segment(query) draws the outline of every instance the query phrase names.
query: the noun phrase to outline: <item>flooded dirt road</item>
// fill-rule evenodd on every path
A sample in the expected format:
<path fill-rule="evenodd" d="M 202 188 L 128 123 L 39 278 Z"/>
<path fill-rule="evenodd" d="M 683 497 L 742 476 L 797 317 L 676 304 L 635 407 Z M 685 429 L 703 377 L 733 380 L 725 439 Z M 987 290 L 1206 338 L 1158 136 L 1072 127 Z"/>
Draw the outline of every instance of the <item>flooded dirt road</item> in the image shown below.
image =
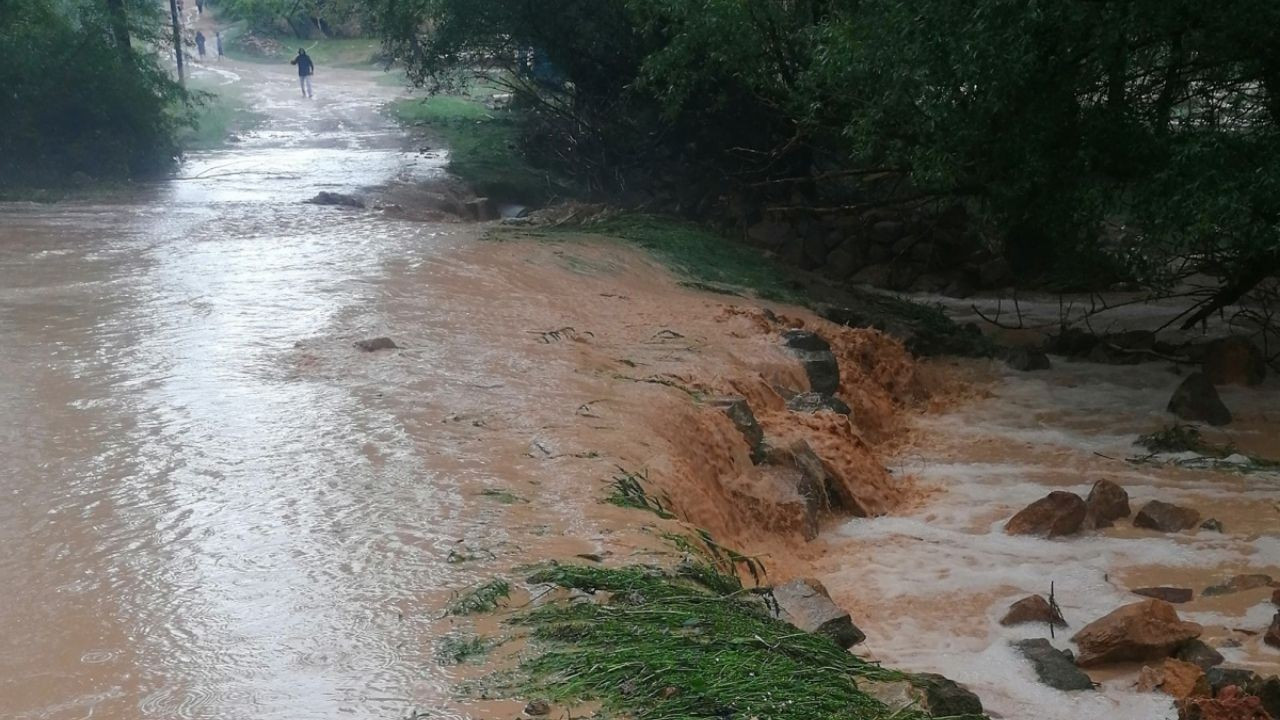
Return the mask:
<path fill-rule="evenodd" d="M 668 549 L 659 532 L 689 532 L 689 526 L 602 502 L 619 472 L 632 472 L 676 502 L 682 516 L 763 559 L 775 581 L 808 574 L 821 578 L 869 636 L 860 652 L 910 670 L 938 670 L 970 685 L 1000 717 L 1140 719 L 1172 717 L 1170 698 L 1131 690 L 1136 667 L 1103 677 L 1102 693 L 1070 696 L 1041 687 L 1006 642 L 1022 635 L 997 624 L 1009 602 L 1053 583 L 1074 628 L 1129 600 L 1134 584 L 1203 587 L 1236 572 L 1280 573 L 1275 474 L 1238 475 L 1125 463 L 1133 437 L 1172 421 L 1161 408 L 1179 379 L 1160 364 L 1124 368 L 1061 362 L 1049 373 L 1022 376 L 985 361 L 917 367 L 896 344 L 872 332 L 840 335 L 841 391 L 856 419 L 788 412 L 777 388 L 804 389 L 804 373 L 778 341 L 788 323 L 837 332 L 801 310 L 688 288 L 646 256 L 622 245 L 535 234 L 482 241 L 485 225 L 408 221 L 393 213 L 302 204 L 321 189 L 379 198 L 440 177 L 446 157 L 418 151 L 378 110 L 398 92 L 371 72 L 320 68 L 314 101 L 302 100 L 291 68 L 228 62 L 195 71 L 207 81 L 240 85 L 266 122 L 229 149 L 192 154 L 173 180 L 135 188 L 109 201 L 0 205 L 0 520 L 0 717 L 25 720 L 330 719 L 515 717 L 524 702 L 461 699 L 456 685 L 483 672 L 446 656 L 478 628 L 445 612 L 456 592 L 499 574 L 516 582 L 515 605 L 529 601 L 517 582 L 528 563 L 588 554 L 610 563 L 647 562 Z M 705 397 L 744 395 L 773 437 L 805 436 L 879 518 L 824 519 L 819 539 L 806 544 L 782 509 L 794 498 L 768 498 L 741 434 Z M 1102 476 L 1126 485 L 1136 505 L 1153 498 L 1186 503 L 1222 520 L 1227 532 L 1156 536 L 1126 527 L 1055 541 L 1003 536 L 1006 517 L 1053 488 L 1083 492 Z M 1275 673 L 1277 655 L 1254 635 L 1267 620 L 1263 590 L 1183 606 L 1233 664 Z M 1276 457 L 1275 379 L 1262 388 L 1225 393 L 1239 419 L 1229 438 L 1250 452 Z M 402 349 L 363 354 L 353 341 L 390 335 Z M 926 397 L 964 396 L 931 413 Z M 479 632 L 502 637 L 503 627 L 483 620 Z"/>

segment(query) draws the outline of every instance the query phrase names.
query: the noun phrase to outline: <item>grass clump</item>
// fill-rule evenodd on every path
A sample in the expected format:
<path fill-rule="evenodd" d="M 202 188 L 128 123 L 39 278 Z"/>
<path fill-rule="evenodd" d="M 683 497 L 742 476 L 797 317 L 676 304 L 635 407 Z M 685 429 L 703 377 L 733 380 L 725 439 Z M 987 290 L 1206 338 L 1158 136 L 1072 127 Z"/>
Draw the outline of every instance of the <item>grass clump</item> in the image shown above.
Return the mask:
<path fill-rule="evenodd" d="M 696 573 L 688 563 L 672 573 L 640 565 L 617 569 L 557 565 L 538 572 L 529 581 L 599 595 L 598 602 L 553 602 L 517 617 L 514 622 L 530 630 L 536 654 L 521 665 L 526 690 L 559 702 L 598 701 L 607 713 L 647 720 L 706 718 L 769 718 L 773 720 L 889 720 L 918 720 L 928 716 L 913 709 L 892 710 L 857 688 L 857 679 L 889 681 L 907 677 L 847 653 L 825 637 L 804 632 L 773 618 L 760 598 L 737 581 L 706 566 Z"/>
<path fill-rule="evenodd" d="M 630 472 L 619 468 L 620 473 L 614 476 L 612 483 L 612 493 L 606 498 L 607 502 L 619 507 L 630 508 L 649 511 L 664 519 L 671 519 L 676 516 L 667 508 L 667 504 L 658 498 L 650 495 L 643 486 L 647 481 L 646 471 Z"/>
<path fill-rule="evenodd" d="M 440 665 L 460 665 L 477 660 L 485 656 L 493 648 L 494 643 L 483 637 L 472 635 L 449 635 L 442 638 L 434 656 Z"/>
<path fill-rule="evenodd" d="M 704 288 L 710 287 L 725 293 L 728 286 L 750 289 L 763 298 L 797 303 L 803 299 L 798 285 L 789 281 L 776 265 L 756 250 L 731 241 L 695 224 L 649 215 L 628 214 L 607 219 L 590 226 L 590 231 L 623 239 L 642 247 Z M 565 228 L 580 231 L 584 228 Z"/>
<path fill-rule="evenodd" d="M 519 148 L 519 115 L 511 110 L 491 110 L 479 99 L 469 96 L 441 96 L 422 99 L 418 98 L 402 99 L 391 104 L 389 109 L 393 117 L 405 125 L 425 128 L 439 137 L 449 151 L 449 171 L 472 186 L 478 194 L 502 202 L 542 204 L 562 190 L 543 173 L 532 167 Z"/>
<path fill-rule="evenodd" d="M 509 491 L 493 488 L 489 488 L 480 492 L 481 496 L 491 499 L 502 504 L 510 505 L 527 503 L 527 500 Z"/>
<path fill-rule="evenodd" d="M 1150 434 L 1139 437 L 1135 444 L 1151 452 L 1150 456 L 1130 459 L 1138 463 L 1153 461 L 1154 455 L 1167 454 L 1192 453 L 1195 457 L 1172 460 L 1173 464 L 1188 467 L 1207 467 L 1213 469 L 1226 469 L 1244 472 L 1280 469 L 1280 461 L 1240 453 L 1232 443 L 1215 443 L 1205 440 L 1196 426 L 1183 424 L 1175 424 Z M 1245 459 L 1246 462 L 1226 461 L 1234 456 Z"/>
<path fill-rule="evenodd" d="M 249 109 L 249 103 L 237 85 L 211 85 L 204 87 L 194 80 L 190 85 L 194 91 L 195 103 L 192 109 L 193 124 L 179 132 L 178 140 L 184 150 L 206 150 L 224 147 L 231 136 L 244 133 L 260 124 L 265 116 Z"/>
<path fill-rule="evenodd" d="M 496 609 L 501 601 L 509 597 L 511 590 L 509 583 L 501 579 L 494 579 L 463 593 L 447 605 L 446 614 L 455 616 L 459 616 L 490 612 Z"/>

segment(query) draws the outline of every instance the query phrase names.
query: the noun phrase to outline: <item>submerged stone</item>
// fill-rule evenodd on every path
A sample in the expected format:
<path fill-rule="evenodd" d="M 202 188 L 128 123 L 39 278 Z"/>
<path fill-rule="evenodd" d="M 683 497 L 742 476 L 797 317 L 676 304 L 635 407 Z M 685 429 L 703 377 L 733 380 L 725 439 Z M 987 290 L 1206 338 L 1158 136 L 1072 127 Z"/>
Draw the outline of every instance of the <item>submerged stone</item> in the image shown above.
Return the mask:
<path fill-rule="evenodd" d="M 1079 669 L 1068 654 L 1053 647 L 1047 639 L 1039 638 L 1015 642 L 1014 647 L 1031 662 L 1036 673 L 1041 682 L 1056 689 L 1066 691 L 1090 690 L 1095 687 L 1089 676 Z"/>
<path fill-rule="evenodd" d="M 1207 423 L 1214 426 L 1226 425 L 1232 423 L 1232 415 L 1221 399 L 1215 387 L 1204 373 L 1196 372 L 1189 376 L 1175 391 L 1167 406 L 1168 411 L 1185 420 Z"/>

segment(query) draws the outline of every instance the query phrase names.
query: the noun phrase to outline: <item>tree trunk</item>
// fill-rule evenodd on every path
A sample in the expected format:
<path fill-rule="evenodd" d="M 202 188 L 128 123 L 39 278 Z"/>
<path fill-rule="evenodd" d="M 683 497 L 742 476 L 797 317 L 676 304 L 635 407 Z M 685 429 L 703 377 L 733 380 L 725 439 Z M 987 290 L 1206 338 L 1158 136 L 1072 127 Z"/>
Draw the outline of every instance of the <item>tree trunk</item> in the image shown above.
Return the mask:
<path fill-rule="evenodd" d="M 112 32 L 117 46 L 123 55 L 128 56 L 131 46 L 127 13 L 123 0 L 106 0 L 106 5 L 108 10 Z"/>

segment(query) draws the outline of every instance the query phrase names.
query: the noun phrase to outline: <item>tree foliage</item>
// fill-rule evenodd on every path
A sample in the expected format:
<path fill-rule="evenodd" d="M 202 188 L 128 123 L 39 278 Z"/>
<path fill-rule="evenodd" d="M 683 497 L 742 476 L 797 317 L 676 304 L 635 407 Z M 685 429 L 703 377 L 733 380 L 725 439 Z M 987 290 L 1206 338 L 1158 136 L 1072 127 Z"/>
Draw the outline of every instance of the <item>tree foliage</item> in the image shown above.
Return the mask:
<path fill-rule="evenodd" d="M 173 108 L 182 108 L 186 96 L 153 54 L 163 26 L 163 18 L 147 8 L 131 4 L 126 15 L 120 6 L 102 2 L 59 0 L 8 0 L 0 5 L 0 131 L 0 186 L 53 184 L 78 171 L 97 178 L 135 177 L 166 168 L 178 153 L 174 134 L 184 118 Z"/>
<path fill-rule="evenodd" d="M 416 82 L 444 86 L 458 69 L 498 68 L 517 78 L 530 51 L 554 67 L 566 85 L 514 81 L 542 122 L 535 129 L 551 139 L 545 155 L 602 189 L 675 188 L 683 206 L 704 211 L 733 197 L 751 204 L 867 205 L 961 200 L 987 222 L 986 229 L 1019 267 L 1032 272 L 1072 257 L 1105 258 L 1153 283 L 1167 283 L 1204 270 L 1226 279 L 1280 266 L 1280 140 L 1280 4 L 1263 0 L 1234 0 L 1213 4 L 1184 0 L 757 0 L 373 0 L 369 21 Z"/>

